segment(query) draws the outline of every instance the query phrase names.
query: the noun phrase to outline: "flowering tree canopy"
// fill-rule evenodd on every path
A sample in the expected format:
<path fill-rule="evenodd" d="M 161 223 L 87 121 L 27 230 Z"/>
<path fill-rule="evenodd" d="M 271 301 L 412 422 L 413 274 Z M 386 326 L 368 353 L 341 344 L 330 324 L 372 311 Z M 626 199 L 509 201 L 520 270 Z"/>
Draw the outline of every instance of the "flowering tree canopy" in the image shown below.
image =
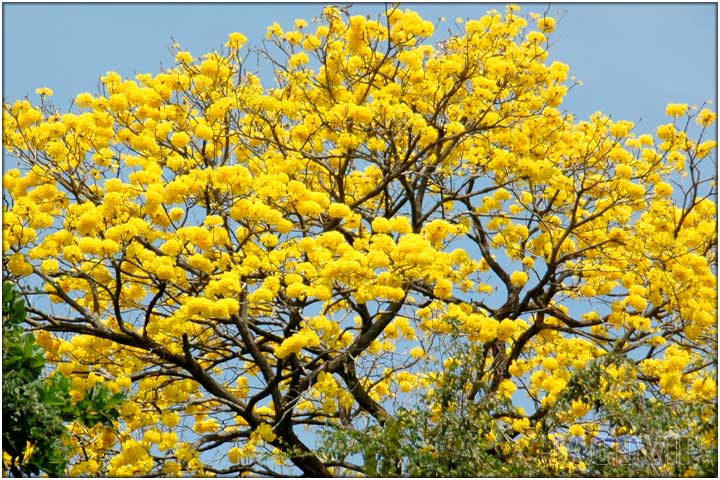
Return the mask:
<path fill-rule="evenodd" d="M 3 269 L 26 298 L 29 323 L 55 369 L 71 378 L 78 399 L 98 383 L 127 396 L 114 427 L 71 424 L 75 459 L 68 475 L 299 474 L 318 476 L 367 473 L 368 458 L 332 458 L 317 448 L 318 431 L 358 431 L 385 424 L 403 406 L 425 397 L 438 412 L 456 408 L 438 396 L 439 386 L 457 361 L 442 351 L 447 338 L 462 341 L 474 359 L 466 382 L 458 386 L 469 402 L 498 405 L 487 417 L 486 447 L 497 459 L 543 454 L 554 474 L 582 469 L 557 440 L 574 436 L 620 435 L 596 414 L 586 391 L 569 400 L 566 394 L 590 365 L 604 373 L 592 388 L 609 398 L 641 397 L 662 404 L 693 403 L 697 408 L 682 428 L 713 446 L 717 432 L 706 428 L 716 407 L 716 187 L 710 162 L 717 143 L 703 139 L 717 115 L 703 107 L 669 104 L 669 121 L 650 134 L 636 132 L 633 124 L 598 113 L 583 121 L 562 110 L 563 98 L 574 85 L 565 64 L 545 61 L 554 19 L 540 15 L 519 16 L 516 7 L 458 24 L 449 39 L 431 46 L 434 25 L 413 12 L 393 7 L 376 21 L 329 6 L 311 25 L 299 19 L 290 32 L 271 25 L 264 49 L 248 49 L 243 34 L 232 33 L 223 49 L 197 58 L 177 46 L 174 68 L 129 79 L 108 71 L 97 94 L 80 93 L 68 113 L 57 111 L 43 87 L 38 105 L 24 99 L 3 105 L 3 146 L 20 168 L 7 170 L 3 180 Z M 257 53 L 274 71 L 273 86 L 264 85 L 246 58 Z M 602 362 L 611 355 L 623 355 L 626 363 Z"/>

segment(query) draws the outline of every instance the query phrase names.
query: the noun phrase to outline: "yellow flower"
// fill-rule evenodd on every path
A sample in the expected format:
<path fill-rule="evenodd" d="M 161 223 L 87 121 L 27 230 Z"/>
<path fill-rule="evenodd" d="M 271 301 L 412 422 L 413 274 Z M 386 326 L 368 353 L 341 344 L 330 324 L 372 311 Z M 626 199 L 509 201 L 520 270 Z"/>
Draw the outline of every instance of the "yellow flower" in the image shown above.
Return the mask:
<path fill-rule="evenodd" d="M 371 225 L 374 232 L 379 233 L 386 233 L 390 231 L 392 227 L 391 221 L 386 218 L 382 217 L 374 218 Z"/>
<path fill-rule="evenodd" d="M 452 290 L 453 288 L 452 283 L 448 280 L 443 278 L 438 280 L 434 288 L 433 293 L 436 297 L 444 299 L 449 298 L 452 294 Z"/>
<path fill-rule="evenodd" d="M 292 283 L 286 287 L 286 293 L 289 297 L 294 298 L 304 298 L 307 294 L 307 287 L 303 283 L 300 282 L 296 283 Z"/>
<path fill-rule="evenodd" d="M 625 179 L 631 178 L 633 170 L 630 166 L 620 164 L 622 165 L 616 165 L 615 168 L 615 173 L 618 177 L 623 178 L 627 178 Z"/>
<path fill-rule="evenodd" d="M 711 151 L 717 147 L 717 142 L 710 140 L 699 144 L 696 148 L 696 156 L 699 158 L 704 158 L 709 155 Z"/>
<path fill-rule="evenodd" d="M 647 306 L 647 302 L 644 298 L 636 294 L 634 294 L 627 297 L 627 301 L 628 305 L 629 305 L 635 309 L 635 311 L 640 312 L 644 311 Z"/>
<path fill-rule="evenodd" d="M 699 112 L 697 116 L 696 121 L 700 126 L 706 127 L 712 124 L 716 120 L 717 115 L 708 109 L 704 108 Z"/>
<path fill-rule="evenodd" d="M 503 319 L 498 326 L 498 331 L 497 338 L 500 340 L 505 340 L 512 337 L 516 331 L 516 325 L 514 321 L 509 319 Z"/>
<path fill-rule="evenodd" d="M 36 88 L 35 93 L 41 96 L 52 96 L 54 92 L 53 91 L 53 90 L 47 87 L 44 87 L 40 88 Z"/>
<path fill-rule="evenodd" d="M 519 287 L 524 285 L 528 282 L 529 278 L 527 273 L 520 271 L 514 271 L 511 275 L 511 282 L 513 286 Z"/>
<path fill-rule="evenodd" d="M 590 406 L 586 404 L 580 400 L 573 400 L 571 406 L 571 410 L 573 415 L 577 417 L 582 417 L 590 411 Z"/>
<path fill-rule="evenodd" d="M 413 347 L 410 351 L 410 355 L 415 359 L 419 359 L 423 357 L 425 355 L 425 351 L 422 347 L 416 346 L 418 347 Z"/>
<path fill-rule="evenodd" d="M 528 34 L 527 37 L 528 42 L 531 43 L 538 44 L 543 43 L 548 39 L 542 33 L 533 31 Z"/>
<path fill-rule="evenodd" d="M 556 23 L 554 19 L 550 17 L 539 18 L 538 22 L 538 27 L 542 32 L 546 33 L 550 33 L 554 31 Z"/>
<path fill-rule="evenodd" d="M 18 277 L 23 277 L 31 274 L 33 270 L 31 264 L 25 261 L 25 257 L 21 253 L 16 253 L 11 255 L 9 259 L 8 266 L 8 270 L 14 275 Z"/>
<path fill-rule="evenodd" d="M 179 424 L 180 420 L 180 415 L 176 412 L 166 412 L 161 415 L 161 420 L 163 424 L 170 428 L 174 428 Z"/>
<path fill-rule="evenodd" d="M 267 39 L 271 39 L 274 36 L 280 36 L 283 34 L 283 30 L 277 22 L 274 22 L 271 26 L 267 27 L 267 31 L 266 36 Z"/>
<path fill-rule="evenodd" d="M 290 57 L 288 61 L 289 66 L 295 68 L 306 64 L 309 62 L 309 58 L 305 52 L 298 52 Z"/>
<path fill-rule="evenodd" d="M 57 260 L 55 259 L 47 259 L 49 260 L 44 260 L 41 265 L 42 269 L 45 273 L 51 274 L 56 273 L 59 269 L 59 264 Z"/>
<path fill-rule="evenodd" d="M 395 232 L 402 233 L 408 233 L 412 232 L 412 228 L 409 219 L 406 217 L 394 217 L 390 222 L 391 224 L 390 229 Z"/>
<path fill-rule="evenodd" d="M 517 387 L 513 381 L 509 379 L 503 379 L 498 386 L 498 393 L 503 396 L 507 398 L 511 398 Z"/>
<path fill-rule="evenodd" d="M 661 197 L 668 197 L 672 195 L 673 191 L 673 187 L 669 184 L 665 182 L 658 182 L 655 186 L 655 190 L 657 195 Z"/>
<path fill-rule="evenodd" d="M 303 329 L 284 340 L 275 350 L 275 356 L 280 359 L 285 358 L 290 355 L 299 353 L 304 347 L 316 347 L 320 345 L 320 339 L 314 331 L 306 329 Z"/>
<path fill-rule="evenodd" d="M 660 139 L 665 140 L 670 140 L 674 137 L 675 133 L 675 127 L 671 122 L 670 124 L 666 124 L 658 126 L 656 130 L 657 135 Z"/>
<path fill-rule="evenodd" d="M 240 49 L 247 42 L 247 38 L 241 33 L 237 32 L 234 32 L 229 35 L 227 45 L 229 48 Z"/>
<path fill-rule="evenodd" d="M 585 434 L 585 430 L 582 426 L 575 424 L 576 425 L 572 425 L 569 429 L 569 434 L 575 436 L 584 436 Z"/>
<path fill-rule="evenodd" d="M 202 255 L 198 254 L 193 254 L 188 259 L 188 263 L 193 267 L 202 271 L 210 273 L 214 268 L 213 264 L 209 259 Z"/>
<path fill-rule="evenodd" d="M 184 64 L 188 64 L 193 63 L 194 59 L 190 53 L 191 52 L 183 51 L 179 51 L 176 55 L 175 59 L 177 63 Z"/>
<path fill-rule="evenodd" d="M 211 127 L 206 124 L 198 124 L 194 130 L 195 135 L 204 140 L 211 140 L 213 137 L 213 131 Z"/>
<path fill-rule="evenodd" d="M 306 216 L 316 216 L 320 214 L 323 210 L 321 206 L 317 202 L 310 200 L 304 200 L 299 202 L 297 206 L 297 210 L 301 215 Z"/>
<path fill-rule="evenodd" d="M 549 358 L 544 359 L 542 363 L 542 365 L 545 369 L 552 370 L 556 369 L 558 366 L 558 362 L 556 358 L 552 357 L 547 357 Z"/>
<path fill-rule="evenodd" d="M 219 423 L 213 417 L 208 419 L 204 419 L 197 422 L 193 428 L 194 431 L 201 434 L 211 432 L 216 432 L 219 428 Z"/>
<path fill-rule="evenodd" d="M 172 135 L 171 141 L 172 145 L 178 148 L 182 148 L 186 146 L 189 142 L 190 138 L 188 134 L 184 132 L 178 132 Z"/>
<path fill-rule="evenodd" d="M 239 463 L 242 458 L 244 457 L 242 449 L 237 447 L 232 447 L 228 452 L 228 457 L 229 461 L 233 464 L 235 464 Z"/>
<path fill-rule="evenodd" d="M 144 437 L 144 441 L 151 443 L 155 443 L 156 444 L 161 442 L 162 438 L 162 433 L 157 430 L 154 429 L 146 431 Z"/>
<path fill-rule="evenodd" d="M 122 377 L 118 377 L 115 381 L 117 385 L 121 388 L 129 388 L 131 384 L 131 378 L 128 376 L 120 376 Z"/>
<path fill-rule="evenodd" d="M 668 116 L 677 117 L 684 115 L 687 112 L 688 106 L 687 104 L 677 104 L 669 103 L 666 108 L 666 113 Z"/>
<path fill-rule="evenodd" d="M 266 423 L 262 423 L 257 427 L 256 431 L 262 439 L 268 442 L 272 442 L 277 438 L 276 434 L 272 430 L 272 426 Z"/>
<path fill-rule="evenodd" d="M 169 218 L 173 221 L 177 221 L 181 220 L 184 216 L 185 215 L 185 211 L 181 208 L 175 207 L 170 210 L 169 214 Z"/>
<path fill-rule="evenodd" d="M 514 431 L 518 432 L 522 432 L 529 428 L 530 428 L 530 420 L 527 418 L 521 418 L 519 419 L 514 419 L 512 422 L 512 427 Z"/>

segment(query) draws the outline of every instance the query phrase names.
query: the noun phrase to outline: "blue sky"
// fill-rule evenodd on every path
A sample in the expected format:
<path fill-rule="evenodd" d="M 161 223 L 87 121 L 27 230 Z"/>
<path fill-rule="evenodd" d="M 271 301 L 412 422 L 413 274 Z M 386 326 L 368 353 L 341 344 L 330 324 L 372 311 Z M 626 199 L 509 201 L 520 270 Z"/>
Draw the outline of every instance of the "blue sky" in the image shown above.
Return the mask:
<path fill-rule="evenodd" d="M 323 3 L 216 3 L 94 4 L 3 3 L 3 99 L 12 101 L 28 95 L 33 99 L 35 87 L 47 86 L 55 90 L 55 103 L 64 109 L 78 92 L 96 92 L 99 77 L 111 69 L 127 77 L 138 73 L 157 73 L 162 65 L 169 66 L 174 62 L 169 47 L 172 38 L 197 56 L 222 45 L 231 31 L 241 31 L 253 44 L 264 39 L 265 27 L 275 21 L 289 29 L 295 18 L 311 18 L 318 15 Z M 549 10 L 559 21 L 550 58 L 568 63 L 572 73 L 585 85 L 572 91 L 564 107 L 582 119 L 597 110 L 632 121 L 641 121 L 639 130 L 652 131 L 657 124 L 666 122 L 664 107 L 669 101 L 699 104 L 717 97 L 717 5 L 713 3 L 674 4 L 584 4 L 580 3 L 560 4 L 522 4 L 522 12 Z M 450 24 L 456 17 L 478 18 L 495 3 L 406 3 L 406 7 L 418 10 L 425 18 L 434 20 L 444 15 Z M 352 11 L 359 14 L 380 12 L 383 3 L 356 3 Z M 438 35 L 448 29 L 439 26 Z"/>

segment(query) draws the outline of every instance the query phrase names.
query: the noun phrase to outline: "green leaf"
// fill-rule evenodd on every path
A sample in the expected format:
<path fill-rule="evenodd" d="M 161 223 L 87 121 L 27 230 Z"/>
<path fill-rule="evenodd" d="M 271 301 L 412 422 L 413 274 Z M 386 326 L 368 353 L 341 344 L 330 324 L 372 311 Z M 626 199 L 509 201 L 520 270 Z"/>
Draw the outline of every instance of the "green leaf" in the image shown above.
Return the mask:
<path fill-rule="evenodd" d="M 3 282 L 3 451 L 16 461 L 9 473 L 15 476 L 37 475 L 44 473 L 52 477 L 62 477 L 66 475 L 66 468 L 69 462 L 68 432 L 64 422 L 79 421 L 91 427 L 100 422 L 110 426 L 119 416 L 118 408 L 126 398 L 121 394 L 114 394 L 104 385 L 98 384 L 83 398 L 77 403 L 72 402 L 70 394 L 72 384 L 70 379 L 59 373 L 41 380 L 40 376 L 45 363 L 44 351 L 36 342 L 34 335 L 23 328 L 22 323 L 26 320 L 25 303 L 10 282 Z M 29 442 L 35 446 L 29 459 L 25 461 L 25 447 Z"/>

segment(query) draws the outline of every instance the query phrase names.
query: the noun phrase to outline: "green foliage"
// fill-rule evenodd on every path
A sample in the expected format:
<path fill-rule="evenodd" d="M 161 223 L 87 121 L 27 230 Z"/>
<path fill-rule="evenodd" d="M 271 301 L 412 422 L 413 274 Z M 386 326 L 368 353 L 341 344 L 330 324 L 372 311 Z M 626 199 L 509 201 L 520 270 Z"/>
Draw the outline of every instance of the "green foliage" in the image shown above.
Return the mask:
<path fill-rule="evenodd" d="M 702 435 L 717 436 L 717 405 L 715 401 L 677 401 L 656 391 L 648 391 L 641 387 L 642 383 L 609 375 L 607 367 L 612 364 L 619 371 L 631 372 L 636 368 L 632 360 L 620 354 L 609 354 L 597 359 L 575 374 L 565 391 L 542 422 L 542 434 L 551 431 L 554 423 L 560 424 L 560 416 L 557 412 L 566 411 L 571 401 L 580 399 L 594 406 L 593 419 L 604 427 L 605 435 L 592 441 L 588 439 L 570 446 L 571 455 L 586 464 L 586 475 L 604 477 L 692 476 L 716 477 L 718 469 L 717 448 L 709 448 L 701 440 Z M 619 391 L 631 392 L 631 395 L 619 395 Z"/>
<path fill-rule="evenodd" d="M 584 461 L 587 467 L 586 475 L 598 477 L 663 477 L 694 476 L 716 478 L 718 470 L 717 448 L 709 448 L 701 442 L 699 433 L 713 428 L 717 423 L 715 416 L 700 428 L 700 432 L 689 430 L 687 424 L 689 419 L 697 418 L 698 406 L 686 402 L 668 403 L 655 401 L 646 403 L 646 408 L 635 411 L 628 411 L 619 417 L 624 424 L 631 424 L 631 434 L 611 436 L 611 441 L 597 442 L 580 442 L 570 447 L 571 455 Z M 711 435 L 717 435 L 717 428 Z"/>
<path fill-rule="evenodd" d="M 114 394 L 103 385 L 96 384 L 82 399 L 75 403 L 70 399 L 71 380 L 59 373 L 41 380 L 42 371 L 45 364 L 44 350 L 36 344 L 34 336 L 23 328 L 26 317 L 24 301 L 10 282 L 3 282 L 3 452 L 10 456 L 10 465 L 3 465 L 3 470 L 14 476 L 38 475 L 42 472 L 54 477 L 63 476 L 69 460 L 68 433 L 65 423 L 75 421 L 90 427 L 100 422 L 109 426 L 120 416 L 118 408 L 125 399 L 123 394 Z"/>
<path fill-rule="evenodd" d="M 635 363 L 626 356 L 613 353 L 600 357 L 574 373 L 563 392 L 549 409 L 544 409 L 538 419 L 531 422 L 536 433 L 524 438 L 529 443 L 522 451 L 514 447 L 523 435 L 513 430 L 511 420 L 518 417 L 509 400 L 490 393 L 485 385 L 479 385 L 472 372 L 477 372 L 478 353 L 475 348 L 459 343 L 454 346 L 454 361 L 445 364 L 442 375 L 436 375 L 435 388 L 412 409 L 400 408 L 382 424 L 373 424 L 362 430 L 337 429 L 323 432 L 321 450 L 327 458 L 339 464 L 350 458 L 362 458 L 361 472 L 367 476 L 478 477 L 518 476 L 531 477 L 578 475 L 600 477 L 696 476 L 715 477 L 717 473 L 717 448 L 708 449 L 701 436 L 717 436 L 717 406 L 715 402 L 681 402 L 643 388 L 634 375 Z M 599 426 L 599 433 L 581 438 L 566 435 L 567 412 L 576 400 L 592 406 L 586 418 Z M 554 454 L 558 448 L 557 440 L 567 448 L 568 456 L 560 470 Z M 611 376 L 612 367 L 626 375 Z"/>
<path fill-rule="evenodd" d="M 36 345 L 34 336 L 26 334 L 22 325 L 26 318 L 26 313 L 23 299 L 18 295 L 11 282 L 3 282 L 3 371 L 10 371 L 21 380 L 27 383 L 39 377 L 45 361 L 41 347 Z"/>
<path fill-rule="evenodd" d="M 470 393 L 475 382 L 472 375 L 481 360 L 475 347 L 459 353 L 447 364 L 432 393 L 418 401 L 419 407 L 414 409 L 399 408 L 382 425 L 374 424 L 363 431 L 342 429 L 322 433 L 321 450 L 333 460 L 340 460 L 359 455 L 363 460 L 363 474 L 373 477 L 483 477 L 524 475 L 523 462 L 517 462 L 508 453 L 510 434 L 493 418 L 500 412 L 510 410 L 509 400 L 491 395 L 481 386 L 472 394 L 481 401 L 472 401 Z"/>

